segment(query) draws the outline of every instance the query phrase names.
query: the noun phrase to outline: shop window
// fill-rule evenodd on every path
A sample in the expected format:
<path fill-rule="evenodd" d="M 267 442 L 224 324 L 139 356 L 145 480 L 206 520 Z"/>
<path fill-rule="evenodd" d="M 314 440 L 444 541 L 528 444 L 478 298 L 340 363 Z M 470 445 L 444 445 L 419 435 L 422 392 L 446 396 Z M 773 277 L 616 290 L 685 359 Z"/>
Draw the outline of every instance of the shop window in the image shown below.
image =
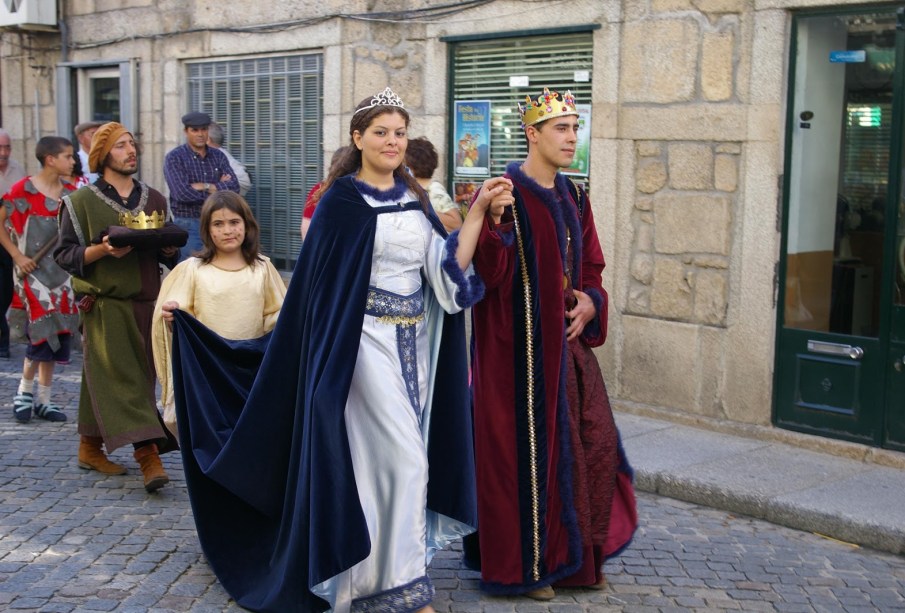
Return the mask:
<path fill-rule="evenodd" d="M 568 31 L 552 32 L 532 32 L 484 37 L 451 37 L 442 39 L 450 44 L 451 84 L 448 166 L 449 188 L 459 201 L 467 200 L 469 190 L 488 177 L 501 175 L 509 162 L 526 158 L 527 149 L 517 107 L 528 95 L 535 99 L 545 87 L 563 93 L 570 89 L 583 114 L 584 143 L 580 142 L 574 171 L 575 178 L 587 184 L 587 172 L 589 165 L 590 123 L 593 64 L 593 31 L 598 25 Z"/>

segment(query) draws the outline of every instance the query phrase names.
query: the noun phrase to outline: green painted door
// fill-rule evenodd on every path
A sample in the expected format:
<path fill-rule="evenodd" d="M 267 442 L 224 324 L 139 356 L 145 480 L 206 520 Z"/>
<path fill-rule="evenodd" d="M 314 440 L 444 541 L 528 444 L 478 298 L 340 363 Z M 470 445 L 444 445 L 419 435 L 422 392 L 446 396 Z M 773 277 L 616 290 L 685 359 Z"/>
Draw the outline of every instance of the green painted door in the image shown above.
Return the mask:
<path fill-rule="evenodd" d="M 905 114 L 902 109 L 905 104 L 905 39 L 905 8 L 899 8 L 897 15 L 897 26 L 898 32 L 896 56 L 900 67 L 896 75 L 896 88 L 901 106 L 897 107 L 897 121 L 894 129 L 898 137 L 897 155 L 893 161 L 898 182 L 893 216 L 889 218 L 895 220 L 894 231 L 887 231 L 886 251 L 893 253 L 892 276 L 889 283 L 891 290 L 884 298 L 891 306 L 888 351 L 886 362 L 887 387 L 885 397 L 885 420 L 882 446 L 905 451 Z"/>
<path fill-rule="evenodd" d="M 905 293 L 905 276 L 898 275 L 896 236 L 905 237 L 905 219 L 899 221 L 902 133 L 902 35 L 894 8 L 854 12 L 798 14 L 793 21 L 793 40 L 788 109 L 780 291 L 774 395 L 774 422 L 780 427 L 868 444 L 893 447 L 905 443 L 905 294 L 899 307 L 899 282 Z M 895 334 L 897 316 L 902 334 Z"/>

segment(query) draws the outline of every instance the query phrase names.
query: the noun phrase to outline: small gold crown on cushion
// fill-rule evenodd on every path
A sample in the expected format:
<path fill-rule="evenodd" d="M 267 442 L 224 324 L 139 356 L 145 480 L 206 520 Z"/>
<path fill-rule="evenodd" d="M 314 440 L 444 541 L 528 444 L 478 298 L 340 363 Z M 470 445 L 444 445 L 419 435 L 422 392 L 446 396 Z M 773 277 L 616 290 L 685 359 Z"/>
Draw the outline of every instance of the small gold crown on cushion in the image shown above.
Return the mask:
<path fill-rule="evenodd" d="M 155 210 L 149 215 L 143 211 L 135 215 L 128 213 L 121 213 L 119 217 L 120 225 L 132 229 L 157 229 L 162 228 L 165 224 L 165 215 Z"/>
<path fill-rule="evenodd" d="M 376 94 L 372 97 L 369 105 L 357 109 L 353 114 L 353 116 L 359 112 L 378 106 L 395 106 L 400 108 L 404 108 L 404 104 L 400 97 L 387 86 L 383 91 Z"/>
<path fill-rule="evenodd" d="M 552 92 L 545 87 L 543 93 L 534 101 L 530 96 L 526 96 L 526 105 L 519 104 L 518 107 L 523 129 L 528 126 L 556 117 L 568 115 L 578 115 L 574 97 L 570 91 L 566 91 L 561 100 L 558 92 Z"/>

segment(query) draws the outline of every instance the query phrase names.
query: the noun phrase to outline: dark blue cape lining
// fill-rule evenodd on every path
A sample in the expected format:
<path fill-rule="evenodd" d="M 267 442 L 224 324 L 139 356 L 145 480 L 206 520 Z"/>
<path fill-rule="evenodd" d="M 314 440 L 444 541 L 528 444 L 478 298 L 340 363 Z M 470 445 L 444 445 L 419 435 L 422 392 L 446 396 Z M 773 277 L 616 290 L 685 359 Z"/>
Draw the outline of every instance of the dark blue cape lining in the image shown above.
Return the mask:
<path fill-rule="evenodd" d="M 348 177 L 337 180 L 320 202 L 290 284 L 278 323 L 270 336 L 250 341 L 225 341 L 186 314 L 177 311 L 174 329 L 174 387 L 186 478 L 203 552 L 225 588 L 243 607 L 260 611 L 324 611 L 328 604 L 311 593 L 309 588 L 355 565 L 370 553 L 370 541 L 357 493 L 344 420 L 344 409 L 357 354 L 370 270 L 376 220 L 382 209 L 367 205 Z M 428 508 L 472 526 L 477 525 L 471 416 L 464 345 L 464 317 L 460 314 L 444 318 L 441 346 L 430 425 Z M 439 220 L 430 213 L 431 224 L 443 234 Z"/>

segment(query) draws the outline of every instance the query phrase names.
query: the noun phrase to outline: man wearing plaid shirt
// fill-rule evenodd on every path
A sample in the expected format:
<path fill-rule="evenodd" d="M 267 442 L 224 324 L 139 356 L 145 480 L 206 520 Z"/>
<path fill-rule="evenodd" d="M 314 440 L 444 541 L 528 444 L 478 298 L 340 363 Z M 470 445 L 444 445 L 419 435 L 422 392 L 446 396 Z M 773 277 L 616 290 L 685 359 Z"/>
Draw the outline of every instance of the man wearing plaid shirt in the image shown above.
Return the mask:
<path fill-rule="evenodd" d="M 206 113 L 190 112 L 182 117 L 187 143 L 172 150 L 166 155 L 164 163 L 164 174 L 169 190 L 171 210 L 177 224 L 187 230 L 189 237 L 185 246 L 181 249 L 180 260 L 185 259 L 203 247 L 198 226 L 202 206 L 208 195 L 221 190 L 239 192 L 239 184 L 226 156 L 220 151 L 207 145 L 208 131 L 211 119 Z"/>

